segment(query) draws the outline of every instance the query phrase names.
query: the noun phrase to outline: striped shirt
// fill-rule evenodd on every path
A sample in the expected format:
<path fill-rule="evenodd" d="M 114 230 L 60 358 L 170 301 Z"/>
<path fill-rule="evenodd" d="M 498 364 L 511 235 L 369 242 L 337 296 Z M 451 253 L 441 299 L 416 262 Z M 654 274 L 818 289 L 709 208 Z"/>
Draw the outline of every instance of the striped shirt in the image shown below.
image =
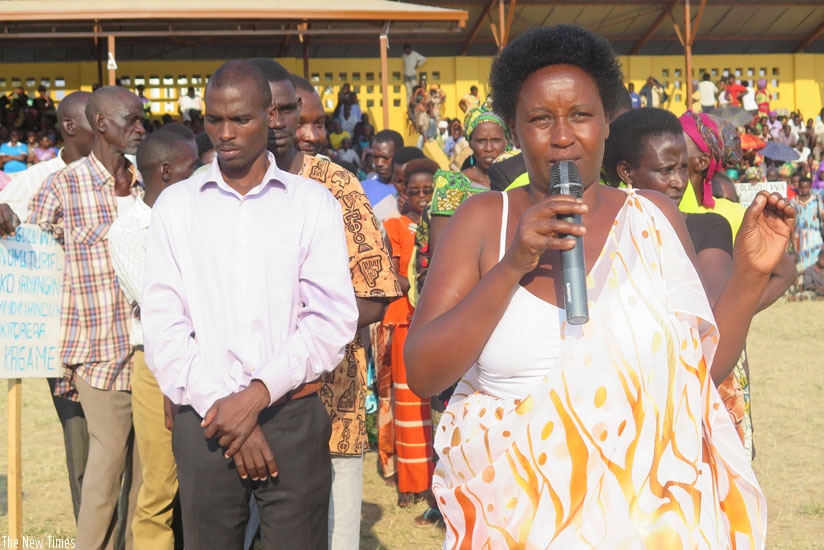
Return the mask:
<path fill-rule="evenodd" d="M 106 390 L 129 390 L 132 362 L 132 348 L 129 342 L 130 306 L 117 281 L 109 249 L 108 232 L 118 213 L 114 178 L 92 153 L 50 176 L 32 202 L 29 221 L 54 234 L 64 245 L 66 259 L 61 324 L 61 359 L 65 369 L 64 376 L 55 390 L 55 394 L 74 398 L 73 381 L 78 376 L 95 388 Z M 142 195 L 142 188 L 135 167 L 128 165 L 132 175 L 132 196 Z"/>

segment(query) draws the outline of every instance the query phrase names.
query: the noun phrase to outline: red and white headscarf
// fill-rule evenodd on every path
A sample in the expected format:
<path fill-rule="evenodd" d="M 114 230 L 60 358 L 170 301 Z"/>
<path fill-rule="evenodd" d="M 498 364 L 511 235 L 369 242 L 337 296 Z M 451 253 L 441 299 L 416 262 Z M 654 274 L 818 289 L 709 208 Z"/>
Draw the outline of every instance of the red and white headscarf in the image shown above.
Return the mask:
<path fill-rule="evenodd" d="M 717 121 L 711 116 L 705 113 L 695 113 L 688 111 L 679 118 L 683 130 L 692 140 L 701 152 L 710 155 L 709 165 L 703 183 L 703 206 L 707 208 L 714 208 L 715 202 L 712 193 L 712 177 L 719 171 L 723 169 L 724 159 L 724 147 Z"/>

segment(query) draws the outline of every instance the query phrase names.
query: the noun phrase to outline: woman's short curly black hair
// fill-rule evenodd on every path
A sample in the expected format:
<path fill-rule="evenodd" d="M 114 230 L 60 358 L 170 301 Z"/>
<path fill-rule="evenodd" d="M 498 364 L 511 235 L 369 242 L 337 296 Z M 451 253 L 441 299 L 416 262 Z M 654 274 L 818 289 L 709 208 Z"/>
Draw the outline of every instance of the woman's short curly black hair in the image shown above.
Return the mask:
<path fill-rule="evenodd" d="M 551 65 L 566 64 L 578 67 L 590 75 L 596 82 L 607 117 L 615 110 L 619 100 L 618 92 L 623 89 L 623 77 L 620 64 L 607 40 L 579 27 L 568 25 L 558 25 L 550 27 L 537 27 L 521 35 L 503 49 L 493 62 L 490 75 L 491 92 L 494 110 L 508 122 L 513 121 L 519 96 L 524 80 L 538 70 Z"/>
<path fill-rule="evenodd" d="M 640 166 L 642 154 L 649 138 L 665 135 L 681 136 L 683 131 L 679 119 L 672 113 L 664 109 L 652 108 L 641 108 L 631 110 L 622 114 L 610 124 L 610 133 L 605 145 L 603 163 L 603 174 L 609 184 L 616 186 L 621 182 L 620 177 L 617 172 L 617 165 L 621 162 L 626 162 L 633 167 Z"/>

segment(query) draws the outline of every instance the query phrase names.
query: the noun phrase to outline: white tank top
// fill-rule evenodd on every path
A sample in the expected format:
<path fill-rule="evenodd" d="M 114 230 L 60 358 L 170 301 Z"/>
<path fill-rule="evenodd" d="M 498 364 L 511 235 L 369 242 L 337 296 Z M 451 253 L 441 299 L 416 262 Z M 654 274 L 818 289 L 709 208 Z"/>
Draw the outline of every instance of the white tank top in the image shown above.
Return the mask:
<path fill-rule="evenodd" d="M 467 381 L 482 391 L 501 398 L 520 399 L 530 393 L 552 369 L 558 366 L 561 342 L 560 325 L 564 310 L 546 302 L 519 285 L 502 317 L 487 342 L 477 362 L 467 374 Z M 508 209 L 508 198 L 505 191 L 502 195 L 502 213 L 499 250 L 499 261 L 503 258 L 506 248 Z"/>

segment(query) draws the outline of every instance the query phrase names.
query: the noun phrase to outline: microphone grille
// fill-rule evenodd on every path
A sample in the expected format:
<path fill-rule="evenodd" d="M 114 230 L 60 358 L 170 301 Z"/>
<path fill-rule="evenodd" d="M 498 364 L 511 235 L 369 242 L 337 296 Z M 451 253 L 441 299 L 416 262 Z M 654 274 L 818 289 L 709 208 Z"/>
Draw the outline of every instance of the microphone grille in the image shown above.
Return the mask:
<path fill-rule="evenodd" d="M 576 183 L 582 183 L 581 178 L 578 167 L 574 162 L 564 161 L 564 163 L 567 167 L 568 171 L 568 181 Z"/>
<path fill-rule="evenodd" d="M 561 170 L 560 163 L 554 163 L 551 169 L 550 176 L 549 188 L 552 189 L 561 183 Z"/>
<path fill-rule="evenodd" d="M 550 188 L 561 183 L 581 183 L 580 173 L 576 164 L 570 161 L 560 161 L 553 164 L 550 175 Z"/>

